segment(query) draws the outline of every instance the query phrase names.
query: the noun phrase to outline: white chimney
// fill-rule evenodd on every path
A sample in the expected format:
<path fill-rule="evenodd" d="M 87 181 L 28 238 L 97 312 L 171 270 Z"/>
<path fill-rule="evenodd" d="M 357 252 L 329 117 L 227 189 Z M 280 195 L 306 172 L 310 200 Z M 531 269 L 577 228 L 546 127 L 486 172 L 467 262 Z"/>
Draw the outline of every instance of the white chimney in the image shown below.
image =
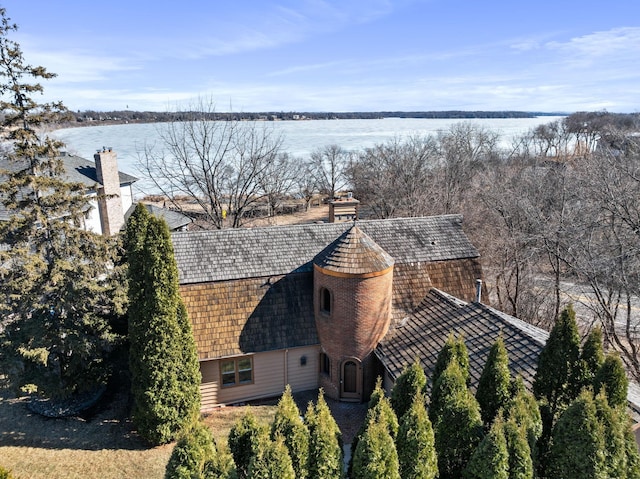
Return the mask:
<path fill-rule="evenodd" d="M 110 236 L 118 233 L 124 224 L 124 213 L 121 196 L 120 181 L 117 162 L 117 155 L 112 149 L 103 147 L 101 151 L 99 150 L 94 156 L 96 167 L 97 179 L 101 186 L 98 192 L 98 204 L 102 233 L 105 236 Z"/>

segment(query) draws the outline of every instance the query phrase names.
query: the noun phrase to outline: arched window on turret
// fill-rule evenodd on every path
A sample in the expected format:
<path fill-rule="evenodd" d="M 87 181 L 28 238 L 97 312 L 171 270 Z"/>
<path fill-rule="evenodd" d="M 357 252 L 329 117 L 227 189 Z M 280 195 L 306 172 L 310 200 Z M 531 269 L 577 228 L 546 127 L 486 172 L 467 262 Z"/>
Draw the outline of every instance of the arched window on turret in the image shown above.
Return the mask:
<path fill-rule="evenodd" d="M 320 311 L 326 314 L 330 314 L 332 309 L 332 297 L 331 293 L 328 289 L 323 287 L 320 291 Z"/>

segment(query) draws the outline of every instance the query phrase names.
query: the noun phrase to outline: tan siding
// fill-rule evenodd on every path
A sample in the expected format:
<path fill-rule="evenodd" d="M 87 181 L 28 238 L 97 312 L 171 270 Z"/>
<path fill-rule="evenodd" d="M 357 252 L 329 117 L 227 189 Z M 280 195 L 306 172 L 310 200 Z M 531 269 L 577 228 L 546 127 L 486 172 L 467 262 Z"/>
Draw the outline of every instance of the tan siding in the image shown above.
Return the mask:
<path fill-rule="evenodd" d="M 209 409 L 216 406 L 218 403 L 219 384 L 220 378 L 218 361 L 205 361 L 200 363 L 200 369 L 202 376 L 202 382 L 200 387 L 201 397 L 201 406 L 203 410 Z"/>
<path fill-rule="evenodd" d="M 319 358 L 320 350 L 319 346 L 310 346 L 308 347 L 290 349 L 287 354 L 288 371 L 287 374 L 287 381 L 291 388 L 294 392 L 318 388 L 319 366 Z M 306 357 L 306 365 L 301 367 L 301 357 Z"/>
<path fill-rule="evenodd" d="M 228 404 L 266 397 L 279 396 L 288 382 L 294 392 L 318 388 L 318 369 L 319 345 L 287 350 L 281 350 L 264 353 L 253 354 L 253 376 L 255 381 L 251 384 L 224 388 L 220 388 L 219 360 L 205 361 L 201 362 L 202 383 L 200 388 L 202 397 L 202 409 L 206 410 L 224 404 Z M 306 356 L 306 365 L 301 367 L 300 360 L 302 356 Z M 285 360 L 288 365 L 288 370 L 285 375 Z"/>
<path fill-rule="evenodd" d="M 252 384 L 236 386 L 224 388 L 220 388 L 218 395 L 219 403 L 226 404 L 264 397 L 276 396 L 281 394 L 284 389 L 284 359 L 283 351 L 272 351 L 274 352 L 260 353 L 253 355 L 253 373 L 254 381 Z"/>

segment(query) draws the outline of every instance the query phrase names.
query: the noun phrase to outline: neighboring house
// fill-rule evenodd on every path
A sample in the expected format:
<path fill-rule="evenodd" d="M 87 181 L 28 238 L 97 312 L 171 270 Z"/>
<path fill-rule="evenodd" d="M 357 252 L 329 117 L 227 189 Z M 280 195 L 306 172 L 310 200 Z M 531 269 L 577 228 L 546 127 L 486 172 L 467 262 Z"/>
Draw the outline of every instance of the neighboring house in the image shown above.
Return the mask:
<path fill-rule="evenodd" d="M 138 179 L 133 176 L 118 170 L 117 155 L 112 149 L 104 147 L 94 155 L 94 162 L 66 152 L 59 153 L 65 167 L 65 179 L 70 182 L 81 183 L 86 187 L 89 200 L 89 207 L 85 213 L 84 229 L 100 234 L 109 235 L 117 234 L 122 228 L 135 206 L 133 194 L 133 185 Z M 152 205 L 144 205 L 153 216 L 164 219 L 171 231 L 182 231 L 191 223 L 192 219 L 180 213 Z M 0 158 L 0 170 L 12 170 L 22 166 L 4 158 Z M 9 214 L 0 202 L 0 221 L 8 220 Z"/>
<path fill-rule="evenodd" d="M 94 162 L 62 151 L 59 155 L 63 161 L 65 170 L 65 178 L 70 182 L 81 183 L 87 187 L 90 201 L 90 207 L 85 214 L 85 229 L 99 234 L 110 235 L 116 234 L 124 224 L 124 213 L 133 203 L 132 185 L 138 179 L 118 170 L 116 153 L 109 148 L 103 148 L 94 155 Z M 0 170 L 11 170 L 19 166 L 5 158 L 0 158 Z M 0 203 L 0 221 L 8 219 L 9 214 Z"/>

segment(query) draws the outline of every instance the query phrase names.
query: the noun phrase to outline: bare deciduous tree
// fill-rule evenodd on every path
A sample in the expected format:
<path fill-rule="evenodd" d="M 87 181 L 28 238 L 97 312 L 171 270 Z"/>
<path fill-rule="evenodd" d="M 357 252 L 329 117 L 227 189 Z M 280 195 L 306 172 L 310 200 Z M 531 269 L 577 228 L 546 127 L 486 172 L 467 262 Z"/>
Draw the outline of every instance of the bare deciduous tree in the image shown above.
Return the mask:
<path fill-rule="evenodd" d="M 314 179 L 316 185 L 316 189 L 322 194 L 326 195 L 330 198 L 334 198 L 337 192 L 344 188 L 347 185 L 345 173 L 349 158 L 349 153 L 337 145 L 333 144 L 315 150 L 310 154 L 309 171 Z"/>
<path fill-rule="evenodd" d="M 189 214 L 182 203 L 175 200 L 181 196 L 186 196 L 197 203 L 203 213 L 207 223 L 219 229 L 224 226 L 241 227 L 246 214 L 265 195 L 261 181 L 278 158 L 283 139 L 264 124 L 234 120 L 224 121 L 207 120 L 201 112 L 208 113 L 214 111 L 212 104 L 201 101 L 198 106 L 183 114 L 184 121 L 175 121 L 160 126 L 161 145 L 146 145 L 140 157 L 141 168 L 159 191 L 169 199 L 176 210 Z"/>

